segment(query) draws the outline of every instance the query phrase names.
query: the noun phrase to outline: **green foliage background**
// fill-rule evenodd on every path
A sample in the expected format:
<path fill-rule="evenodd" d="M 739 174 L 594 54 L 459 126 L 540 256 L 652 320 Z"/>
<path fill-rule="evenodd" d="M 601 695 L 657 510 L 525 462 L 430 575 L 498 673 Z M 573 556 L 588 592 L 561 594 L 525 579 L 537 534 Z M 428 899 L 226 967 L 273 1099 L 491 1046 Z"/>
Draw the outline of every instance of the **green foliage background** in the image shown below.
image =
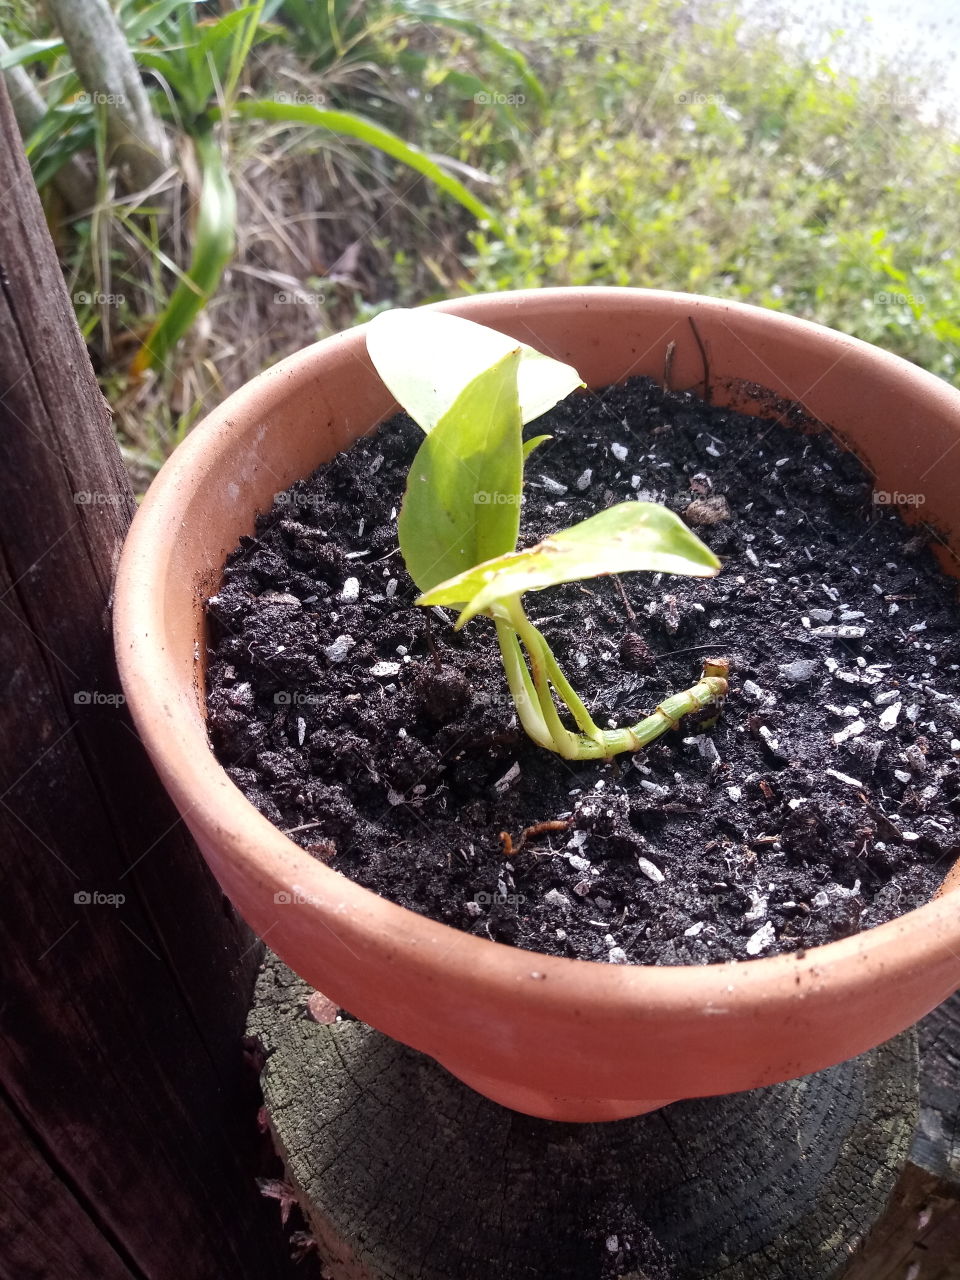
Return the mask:
<path fill-rule="evenodd" d="M 542 115 L 516 110 L 524 126 L 518 157 L 498 170 L 505 189 L 499 205 L 507 233 L 501 238 L 474 232 L 469 288 L 482 290 L 562 284 L 613 284 L 675 289 L 735 298 L 810 318 L 887 347 L 956 383 L 960 334 L 960 151 L 954 126 L 928 118 L 927 76 L 888 66 L 868 79 L 839 74 L 827 60 L 811 60 L 744 22 L 733 7 L 708 6 L 698 18 L 689 5 L 642 0 L 569 0 L 558 10 L 546 0 L 525 0 L 497 7 L 509 37 L 524 43 L 545 84 L 549 105 Z"/>

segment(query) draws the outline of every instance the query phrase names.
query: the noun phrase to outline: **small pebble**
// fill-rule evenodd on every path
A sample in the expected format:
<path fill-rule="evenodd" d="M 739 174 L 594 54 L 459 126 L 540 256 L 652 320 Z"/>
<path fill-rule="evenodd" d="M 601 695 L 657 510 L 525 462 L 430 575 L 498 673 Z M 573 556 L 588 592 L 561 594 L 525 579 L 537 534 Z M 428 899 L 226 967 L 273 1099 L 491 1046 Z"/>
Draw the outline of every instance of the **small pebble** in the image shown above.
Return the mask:
<path fill-rule="evenodd" d="M 832 736 L 832 740 L 835 745 L 839 745 L 864 732 L 866 728 L 866 723 L 860 718 L 849 723 L 841 730 Z"/>
<path fill-rule="evenodd" d="M 764 895 L 759 894 L 756 890 L 750 889 L 751 904 L 748 910 L 745 912 L 744 919 L 751 922 L 763 920 L 767 914 L 768 898 Z"/>
<path fill-rule="evenodd" d="M 359 598 L 360 590 L 360 586 L 359 579 L 355 577 L 350 577 L 345 580 L 342 589 L 340 599 L 344 602 L 354 602 Z"/>
<path fill-rule="evenodd" d="M 339 663 L 344 661 L 357 642 L 349 635 L 340 635 L 329 645 L 324 647 L 323 651 L 328 659 L 334 663 Z"/>
<path fill-rule="evenodd" d="M 378 661 L 370 670 L 372 675 L 379 677 L 384 677 L 397 675 L 401 668 L 401 664 L 393 661 Z"/>
<path fill-rule="evenodd" d="M 884 710 L 879 719 L 879 725 L 882 730 L 887 732 L 891 730 L 896 726 L 902 707 L 902 703 L 898 701 L 890 705 Z"/>
<path fill-rule="evenodd" d="M 780 666 L 780 673 L 789 683 L 796 684 L 805 683 L 812 679 L 816 672 L 817 662 L 811 659 L 797 659 L 789 663 Z"/>
<path fill-rule="evenodd" d="M 753 956 L 758 955 L 775 942 L 775 927 L 771 921 L 767 921 L 751 935 L 746 944 L 747 954 Z"/>
<path fill-rule="evenodd" d="M 846 640 L 863 638 L 866 634 L 866 628 L 862 626 L 848 625 L 829 625 L 812 628 L 810 634 L 821 638 Z"/>
<path fill-rule="evenodd" d="M 295 596 L 289 593 L 283 592 L 276 592 L 270 591 L 262 594 L 259 598 L 259 601 L 274 604 L 282 604 L 301 608 L 301 601 Z"/>
<path fill-rule="evenodd" d="M 663 883 L 665 879 L 663 872 L 653 863 L 646 858 L 640 857 L 638 860 L 638 866 L 640 870 L 648 879 L 657 884 Z"/>

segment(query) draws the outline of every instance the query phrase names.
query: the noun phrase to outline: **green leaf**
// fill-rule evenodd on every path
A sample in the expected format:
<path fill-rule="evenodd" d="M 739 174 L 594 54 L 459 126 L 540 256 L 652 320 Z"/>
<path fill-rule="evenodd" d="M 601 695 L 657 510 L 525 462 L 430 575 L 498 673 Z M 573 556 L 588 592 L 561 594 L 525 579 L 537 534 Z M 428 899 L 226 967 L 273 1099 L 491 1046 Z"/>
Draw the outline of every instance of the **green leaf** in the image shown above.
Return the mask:
<path fill-rule="evenodd" d="M 478 199 L 462 184 L 425 153 L 389 130 L 355 113 L 326 109 L 307 104 L 285 103 L 264 99 L 236 101 L 232 109 L 233 114 L 241 117 L 324 128 L 341 136 L 353 138 L 379 150 L 425 176 L 439 189 L 456 200 L 479 220 L 488 224 L 495 234 L 504 235 L 503 228 L 491 210 Z"/>
<path fill-rule="evenodd" d="M 494 329 L 441 311 L 419 308 L 414 310 L 398 309 L 382 312 L 369 322 L 366 333 L 367 349 L 379 375 L 405 411 L 428 433 L 456 400 L 463 386 L 509 351 L 519 349 L 521 356 L 517 380 L 522 419 L 525 424 L 543 414 L 576 388 L 584 385 L 577 371 L 570 367 Z"/>
<path fill-rule="evenodd" d="M 29 40 L 0 54 L 0 72 L 17 66 L 35 62 L 50 63 L 66 52 L 66 47 L 63 41 L 58 38 Z"/>
<path fill-rule="evenodd" d="M 499 602 L 527 591 L 612 573 L 640 570 L 710 577 L 720 569 L 720 561 L 673 512 L 655 503 L 626 502 L 612 507 L 525 550 L 504 555 L 481 564 L 425 592 L 416 603 L 427 605 L 457 605 L 468 601 L 456 624 L 459 630 L 468 620 Z"/>
<path fill-rule="evenodd" d="M 541 445 L 553 439 L 553 435 L 543 434 L 530 439 L 523 444 L 523 458 L 525 462 L 534 451 Z"/>
<path fill-rule="evenodd" d="M 517 543 L 522 473 L 521 423 L 516 381 L 521 352 L 515 348 L 470 382 L 421 445 L 409 473 L 398 525 L 400 547 L 409 573 L 421 591 L 429 591 L 433 586 L 484 561 L 513 550 Z"/>
<path fill-rule="evenodd" d="M 225 154 L 211 135 L 201 135 L 196 143 L 203 174 L 191 262 L 187 271 L 178 283 L 165 309 L 158 318 L 132 364 L 132 372 L 139 373 L 165 361 L 179 339 L 189 328 L 218 286 L 224 270 L 232 258 L 235 245 L 236 213 L 236 195 L 227 170 Z"/>
<path fill-rule="evenodd" d="M 542 108 L 547 104 L 547 96 L 541 83 L 522 54 L 495 37 L 487 23 L 472 20 L 459 13 L 447 10 L 437 5 L 423 4 L 409 1 L 401 6 L 407 14 L 425 25 L 445 26 L 469 35 L 482 47 L 486 48 L 504 63 L 512 68 L 518 80 Z"/>
<path fill-rule="evenodd" d="M 157 31 L 170 15 L 187 5 L 192 5 L 196 9 L 203 0 L 155 0 L 139 11 L 135 5 L 123 6 L 120 17 L 129 44 L 145 38 Z"/>

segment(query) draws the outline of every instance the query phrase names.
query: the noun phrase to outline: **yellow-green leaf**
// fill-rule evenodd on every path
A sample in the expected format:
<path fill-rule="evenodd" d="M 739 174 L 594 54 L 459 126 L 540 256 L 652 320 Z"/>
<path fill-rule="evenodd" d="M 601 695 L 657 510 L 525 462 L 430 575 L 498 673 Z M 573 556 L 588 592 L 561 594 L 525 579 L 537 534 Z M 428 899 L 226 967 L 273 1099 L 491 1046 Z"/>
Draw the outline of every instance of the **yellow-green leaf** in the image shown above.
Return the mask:
<path fill-rule="evenodd" d="M 398 525 L 400 546 L 408 571 L 422 592 L 483 561 L 512 550 L 517 543 L 522 472 L 521 420 L 516 381 L 521 351 L 513 349 L 467 384 L 421 445 L 410 470 Z"/>
<path fill-rule="evenodd" d="M 468 382 L 511 350 L 521 351 L 517 379 L 522 421 L 527 423 L 543 414 L 576 388 L 584 385 L 575 369 L 490 327 L 429 308 L 399 309 L 382 312 L 367 325 L 366 346 L 379 375 L 403 408 L 427 432 L 432 430 Z"/>
<path fill-rule="evenodd" d="M 626 502 L 608 509 L 525 550 L 497 556 L 427 590 L 416 603 L 427 605 L 458 605 L 468 601 L 457 622 L 458 629 L 477 614 L 506 599 L 531 590 L 612 573 L 640 570 L 709 577 L 719 571 L 720 561 L 673 512 L 655 503 Z"/>

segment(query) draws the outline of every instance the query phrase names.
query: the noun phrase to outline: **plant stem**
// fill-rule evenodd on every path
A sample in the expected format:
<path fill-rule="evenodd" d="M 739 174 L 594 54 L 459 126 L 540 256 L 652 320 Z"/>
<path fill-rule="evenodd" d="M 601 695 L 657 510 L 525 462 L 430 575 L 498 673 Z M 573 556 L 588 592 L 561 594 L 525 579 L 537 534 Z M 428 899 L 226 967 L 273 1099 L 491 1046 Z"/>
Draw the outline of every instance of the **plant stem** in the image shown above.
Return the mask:
<path fill-rule="evenodd" d="M 693 686 L 664 700 L 651 715 L 632 727 L 601 731 L 567 680 L 544 637 L 526 616 L 519 596 L 500 602 L 501 614 L 495 620 L 508 683 L 522 724 L 532 740 L 568 759 L 603 759 L 625 751 L 637 751 L 674 727 L 686 716 L 724 698 L 728 690 L 728 662 L 724 659 L 705 659 L 701 679 Z M 574 733 L 563 725 L 553 698 L 554 689 L 573 716 L 581 733 Z M 521 641 L 529 662 L 529 670 L 521 649 Z"/>
<path fill-rule="evenodd" d="M 509 688 L 521 723 L 528 734 L 538 745 L 550 750 L 555 750 L 553 739 L 541 713 L 537 696 L 515 632 L 510 625 L 498 618 L 495 622 L 500 649 Z"/>

